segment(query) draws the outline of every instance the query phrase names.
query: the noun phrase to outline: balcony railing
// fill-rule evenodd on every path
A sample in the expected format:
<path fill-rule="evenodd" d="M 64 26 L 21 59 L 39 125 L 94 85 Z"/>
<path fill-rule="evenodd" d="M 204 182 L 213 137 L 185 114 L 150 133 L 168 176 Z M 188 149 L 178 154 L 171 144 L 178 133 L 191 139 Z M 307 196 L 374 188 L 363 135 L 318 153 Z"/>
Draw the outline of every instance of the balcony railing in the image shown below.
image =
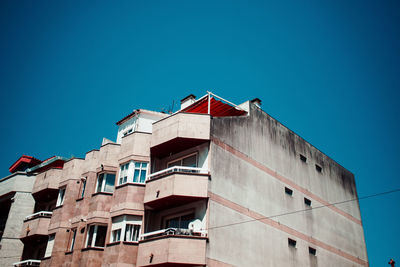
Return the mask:
<path fill-rule="evenodd" d="M 176 166 L 174 166 L 151 174 L 149 176 L 148 174 L 147 180 L 150 180 L 155 179 L 159 177 L 164 176 L 171 173 L 181 173 L 200 174 L 207 174 L 210 172 L 206 169 L 204 169 L 196 167 Z"/>
<path fill-rule="evenodd" d="M 139 239 L 141 240 L 145 240 L 158 237 L 165 236 L 183 235 L 190 236 L 197 236 L 206 237 L 207 235 L 207 231 L 205 230 L 181 229 L 183 228 L 165 228 L 167 229 L 163 229 L 143 234 L 141 234 Z"/>
<path fill-rule="evenodd" d="M 41 217 L 41 218 L 45 217 L 43 218 L 51 218 L 52 214 L 52 212 L 48 211 L 39 211 L 41 212 L 37 212 L 26 217 L 25 216 L 24 222 L 30 220 Z"/>
<path fill-rule="evenodd" d="M 28 266 L 40 266 L 41 261 L 40 260 L 36 260 L 30 259 L 28 260 L 21 261 L 19 262 L 13 263 L 13 266 L 17 267 Z"/>

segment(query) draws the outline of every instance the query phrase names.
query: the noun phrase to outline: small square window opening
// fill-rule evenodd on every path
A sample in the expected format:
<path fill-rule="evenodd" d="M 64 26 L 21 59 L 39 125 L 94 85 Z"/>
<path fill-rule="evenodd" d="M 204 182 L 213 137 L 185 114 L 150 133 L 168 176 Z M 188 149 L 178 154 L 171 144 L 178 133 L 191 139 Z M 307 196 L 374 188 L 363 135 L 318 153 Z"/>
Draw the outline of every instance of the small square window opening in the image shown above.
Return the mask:
<path fill-rule="evenodd" d="M 322 167 L 316 164 L 315 166 L 317 171 L 321 173 L 322 171 Z"/>
<path fill-rule="evenodd" d="M 288 238 L 288 245 L 291 247 L 296 247 L 296 242 L 297 244 L 296 240 L 294 240 L 290 238 Z"/>
<path fill-rule="evenodd" d="M 302 162 L 306 162 L 307 160 L 307 159 L 304 155 L 300 154 L 300 158 Z"/>
<path fill-rule="evenodd" d="M 311 247 L 309 247 L 309 254 L 314 255 L 316 255 L 316 249 Z"/>
<path fill-rule="evenodd" d="M 289 189 L 290 188 L 285 187 L 285 193 L 291 196 L 293 195 L 293 190 Z"/>
<path fill-rule="evenodd" d="M 307 206 L 311 206 L 311 202 L 312 203 L 310 199 L 306 198 L 304 198 L 304 202 Z"/>

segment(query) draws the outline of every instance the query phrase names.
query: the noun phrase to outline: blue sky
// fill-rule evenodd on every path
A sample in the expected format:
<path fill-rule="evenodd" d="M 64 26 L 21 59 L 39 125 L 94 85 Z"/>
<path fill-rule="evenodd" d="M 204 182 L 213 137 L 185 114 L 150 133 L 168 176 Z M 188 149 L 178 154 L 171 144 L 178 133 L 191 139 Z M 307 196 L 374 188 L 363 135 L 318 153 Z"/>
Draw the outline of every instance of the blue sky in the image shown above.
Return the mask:
<path fill-rule="evenodd" d="M 400 84 L 400 1 L 277 1 L 278 3 L 263 1 L 15 1 L 2 0 L 0 4 L 0 106 L 2 129 L 0 135 L 3 145 L 0 155 L 0 175 L 6 176 L 10 165 L 23 153 L 42 159 L 55 155 L 82 157 L 87 151 L 100 146 L 103 137 L 116 139 L 116 122 L 134 109 L 141 108 L 159 111 L 191 93 L 201 97 L 207 89 L 238 104 L 258 96 L 264 110 L 355 174 L 359 196 L 367 195 L 399 188 L 400 154 L 398 101 Z M 389 258 L 400 260 L 399 229 L 400 193 L 396 193 L 360 201 L 369 258 L 371 266 L 386 266 Z"/>

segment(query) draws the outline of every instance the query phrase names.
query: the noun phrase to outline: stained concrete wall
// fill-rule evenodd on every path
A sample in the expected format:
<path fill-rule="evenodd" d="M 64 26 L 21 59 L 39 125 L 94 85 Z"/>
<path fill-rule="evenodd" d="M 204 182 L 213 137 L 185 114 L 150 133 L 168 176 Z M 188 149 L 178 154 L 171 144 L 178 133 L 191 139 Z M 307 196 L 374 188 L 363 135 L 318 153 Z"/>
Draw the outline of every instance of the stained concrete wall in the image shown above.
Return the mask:
<path fill-rule="evenodd" d="M 0 197 L 4 196 L 8 194 L 13 194 L 11 205 L 3 235 L 0 244 L 0 266 L 12 266 L 13 263 L 20 261 L 23 250 L 23 243 L 19 240 L 24 218 L 32 213 L 34 208 L 34 200 L 31 193 L 35 179 L 35 176 L 29 176 L 23 173 L 16 173 L 0 180 Z"/>
<path fill-rule="evenodd" d="M 211 174 L 210 191 L 213 197 L 210 198 L 210 210 L 208 258 L 235 266 L 362 266 L 368 260 L 358 204 L 356 201 L 339 205 L 335 208 L 325 208 L 273 218 L 267 222 L 256 221 L 224 227 L 219 226 L 245 221 L 259 217 L 275 215 L 309 208 L 304 202 L 304 197 L 310 199 L 313 207 L 355 198 L 357 196 L 353 174 L 345 169 L 294 133 L 252 104 L 249 116 L 239 117 L 213 118 L 211 126 L 210 168 Z M 288 246 L 288 237 L 298 241 L 295 249 Z M 308 246 L 317 248 L 317 256 L 309 255 Z M 285 186 L 293 190 L 292 197 L 285 193 Z M 306 162 L 300 161 L 300 153 L 308 158 Z M 322 167 L 322 173 L 316 170 L 315 163 Z"/>

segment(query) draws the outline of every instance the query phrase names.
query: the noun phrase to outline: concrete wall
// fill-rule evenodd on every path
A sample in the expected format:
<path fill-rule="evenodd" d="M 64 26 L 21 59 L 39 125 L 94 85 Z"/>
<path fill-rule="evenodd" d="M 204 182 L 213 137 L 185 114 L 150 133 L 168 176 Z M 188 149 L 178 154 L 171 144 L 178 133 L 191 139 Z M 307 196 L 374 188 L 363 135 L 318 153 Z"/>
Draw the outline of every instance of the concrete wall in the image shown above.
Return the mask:
<path fill-rule="evenodd" d="M 16 173 L 0 180 L 0 197 L 4 196 L 8 194 L 13 194 L 6 224 L 0 244 L 0 266 L 12 266 L 13 262 L 19 262 L 23 251 L 23 244 L 19 239 L 24 218 L 32 213 L 34 208 L 34 200 L 31 194 L 32 188 L 35 180 L 35 176 L 28 176 L 23 173 Z"/>
<path fill-rule="evenodd" d="M 259 218 L 310 208 L 304 202 L 305 197 L 312 201 L 311 206 L 315 207 L 357 197 L 354 179 L 352 174 L 255 106 L 251 105 L 250 116 L 242 117 L 212 118 L 211 128 L 210 168 L 211 172 L 210 193 L 210 202 L 209 243 L 207 257 L 212 260 L 236 266 L 366 266 L 368 262 L 358 203 L 354 202 L 258 221 Z M 295 250 L 288 245 L 288 238 L 296 239 L 297 243 Z M 308 245 L 317 249 L 317 256 L 309 254 Z M 294 191 L 291 196 L 285 193 L 285 186 Z M 315 163 L 322 167 L 322 173 L 316 170 Z M 300 153 L 308 158 L 305 163 L 300 158 Z M 243 258 L 243 251 L 249 255 L 250 250 L 251 256 Z M 231 226 L 219 227 L 232 223 L 239 223 Z M 250 220 L 254 222 L 241 223 Z"/>

